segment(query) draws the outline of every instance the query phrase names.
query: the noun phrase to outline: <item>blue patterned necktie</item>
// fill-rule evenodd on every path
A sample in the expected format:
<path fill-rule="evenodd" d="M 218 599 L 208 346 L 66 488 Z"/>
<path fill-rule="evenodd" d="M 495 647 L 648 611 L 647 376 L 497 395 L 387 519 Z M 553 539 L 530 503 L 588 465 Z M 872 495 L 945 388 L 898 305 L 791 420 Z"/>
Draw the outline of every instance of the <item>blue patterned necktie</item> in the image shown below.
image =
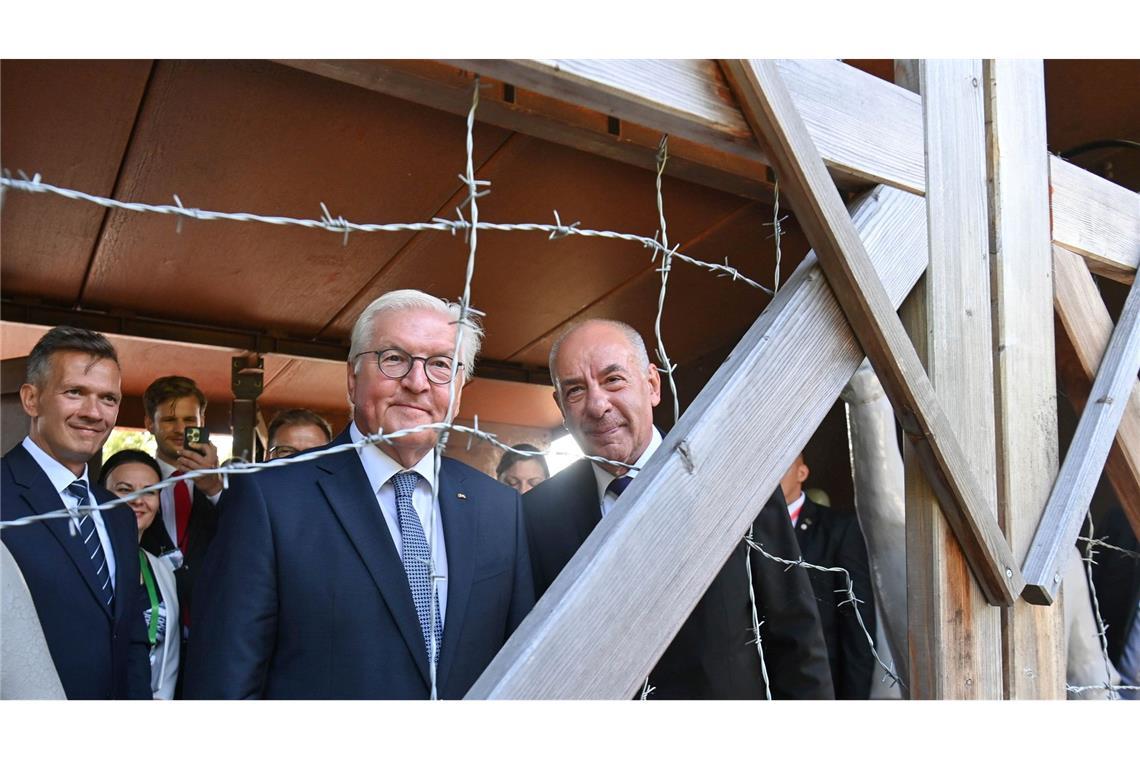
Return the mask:
<path fill-rule="evenodd" d="M 114 590 L 111 584 L 107 561 L 96 528 L 95 521 L 90 512 L 84 512 L 79 521 L 79 536 L 83 543 L 84 551 L 89 557 L 93 566 L 104 597 L 104 601 L 108 608 L 112 607 L 114 596 Z M 86 483 L 80 479 L 67 486 L 67 492 L 76 498 L 80 507 L 90 506 L 89 494 Z"/>
<path fill-rule="evenodd" d="M 613 479 L 607 487 L 606 491 L 612 493 L 619 498 L 624 491 L 632 481 L 632 476 L 626 475 Z"/>
<path fill-rule="evenodd" d="M 431 576 L 431 559 L 429 546 L 420 519 L 413 507 L 412 496 L 421 475 L 415 472 L 399 472 L 390 479 L 395 489 L 399 525 L 402 544 L 402 560 L 411 590 L 426 648 L 430 656 L 431 651 L 429 621 L 434 621 L 435 641 L 435 659 L 437 663 L 442 639 L 442 627 L 437 604 L 433 604 L 433 586 Z"/>

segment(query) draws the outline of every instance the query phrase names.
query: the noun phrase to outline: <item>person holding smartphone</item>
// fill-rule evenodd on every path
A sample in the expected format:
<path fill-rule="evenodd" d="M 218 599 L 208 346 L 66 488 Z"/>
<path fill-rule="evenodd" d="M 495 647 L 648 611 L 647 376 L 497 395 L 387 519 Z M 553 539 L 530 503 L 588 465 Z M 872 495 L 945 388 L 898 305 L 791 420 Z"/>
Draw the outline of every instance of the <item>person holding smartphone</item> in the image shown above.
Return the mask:
<path fill-rule="evenodd" d="M 192 591 L 198 568 L 215 534 L 218 518 L 217 504 L 222 492 L 221 476 L 212 475 L 176 482 L 161 491 L 159 516 L 143 534 L 141 546 L 152 554 L 166 558 L 175 569 L 178 599 L 182 614 L 183 661 L 188 649 L 193 617 Z M 145 424 L 156 440 L 156 457 L 164 479 L 198 470 L 218 467 L 217 449 L 208 441 L 208 430 L 204 427 L 207 398 L 193 380 L 182 376 L 167 376 L 156 379 L 143 393 Z M 176 696 L 180 694 L 181 675 Z"/>

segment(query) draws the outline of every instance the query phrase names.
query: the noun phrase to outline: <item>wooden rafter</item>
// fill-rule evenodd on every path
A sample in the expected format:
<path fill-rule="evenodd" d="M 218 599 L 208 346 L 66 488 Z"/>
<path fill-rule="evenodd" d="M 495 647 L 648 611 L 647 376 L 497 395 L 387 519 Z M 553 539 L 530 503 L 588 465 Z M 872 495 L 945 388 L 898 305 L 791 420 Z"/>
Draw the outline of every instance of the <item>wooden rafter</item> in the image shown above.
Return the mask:
<path fill-rule="evenodd" d="M 1023 587 L 1022 576 L 996 520 L 994 503 L 975 476 L 907 335 L 901 326 L 833 185 L 774 64 L 764 61 L 734 61 L 723 64 L 749 123 L 768 147 L 768 152 L 800 222 L 850 322 L 882 382 L 904 430 L 926 465 L 925 470 L 983 592 L 991 604 L 1011 605 Z"/>

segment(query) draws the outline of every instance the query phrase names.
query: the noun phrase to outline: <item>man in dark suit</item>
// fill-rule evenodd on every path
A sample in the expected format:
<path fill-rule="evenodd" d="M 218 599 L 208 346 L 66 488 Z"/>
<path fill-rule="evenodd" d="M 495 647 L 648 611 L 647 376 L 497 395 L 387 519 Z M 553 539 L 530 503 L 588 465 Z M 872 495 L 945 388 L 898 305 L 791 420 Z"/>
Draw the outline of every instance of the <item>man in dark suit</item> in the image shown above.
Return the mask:
<path fill-rule="evenodd" d="M 825 647 L 809 581 L 801 568 L 789 569 L 754 552 L 748 564 L 748 547 L 743 543 L 731 555 L 649 676 L 653 698 L 765 698 L 764 663 L 773 698 L 829 698 L 833 696 Z M 585 453 L 642 468 L 660 444 L 661 436 L 652 423 L 652 409 L 660 400 L 660 379 L 636 330 L 620 322 L 593 320 L 572 327 L 554 343 L 549 360 L 556 400 L 572 435 Z M 618 498 L 637 470 L 582 460 L 525 494 L 524 503 L 537 594 L 544 592 L 595 527 L 611 509 L 620 508 Z M 753 539 L 776 557 L 796 558 L 798 551 L 778 490 L 753 523 Z M 761 662 L 754 640 L 750 592 L 755 592 L 765 663 Z"/>
<path fill-rule="evenodd" d="M 1140 686 L 1140 543 L 1121 506 L 1114 504 L 1101 524 L 1095 525 L 1095 537 L 1123 550 L 1097 546 L 1092 571 L 1099 608 L 1105 624 L 1108 656 L 1121 675 L 1123 685 Z M 1140 694 L 1127 689 L 1119 694 L 1126 699 L 1140 699 Z M 1082 554 L 1085 548 L 1082 542 Z"/>
<path fill-rule="evenodd" d="M 820 505 L 808 499 L 802 488 L 810 471 L 801 452 L 796 458 L 781 481 L 781 487 L 804 561 L 822 567 L 843 567 L 850 575 L 856 597 L 860 602 L 859 611 L 868 632 L 874 638 L 876 621 L 868 558 L 864 540 L 856 519 Z M 818 605 L 837 699 L 869 699 L 875 662 L 867 637 L 855 616 L 854 607 L 844 602 L 848 599 L 846 578 L 840 573 L 810 569 L 808 573 Z"/>
<path fill-rule="evenodd" d="M 83 511 L 79 508 L 111 500 L 112 495 L 89 481 L 87 462 L 98 453 L 114 427 L 121 399 L 119 366 L 115 350 L 102 335 L 78 328 L 56 327 L 39 339 L 28 359 L 27 380 L 19 392 L 24 412 L 31 418 L 29 435 L 3 457 L 0 484 L 0 516 L 6 521 L 67 509 L 72 516 L 3 529 L 2 540 L 16 561 L 30 591 L 59 680 L 68 699 L 150 698 L 150 674 L 141 593 L 136 520 L 126 504 L 106 511 Z"/>
<path fill-rule="evenodd" d="M 196 594 L 195 643 L 188 666 L 187 696 L 201 698 L 462 698 L 533 604 L 533 590 L 519 494 L 462 463 L 442 457 L 436 476 L 437 429 L 426 429 L 380 443 L 275 468 L 251 476 L 233 477 L 223 500 L 221 521 Z M 450 375 L 456 362 L 455 409 L 479 346 L 479 330 L 473 323 L 465 323 L 459 357 L 454 356 L 459 307 L 418 291 L 396 291 L 382 296 L 365 309 L 353 330 L 347 381 L 354 420 L 330 446 L 341 446 L 378 432 L 392 433 L 443 421 L 448 416 Z"/>
<path fill-rule="evenodd" d="M 183 661 L 188 657 L 193 609 L 193 590 L 200 566 L 216 530 L 222 486 L 221 478 L 215 475 L 176 482 L 161 491 L 159 514 L 141 538 L 140 545 L 156 557 L 166 556 L 173 564 L 181 619 L 181 648 Z M 217 449 L 212 443 L 204 442 L 192 447 L 185 444 L 184 434 L 187 427 L 205 426 L 206 397 L 193 380 L 182 376 L 166 376 L 154 380 L 143 393 L 144 423 L 155 439 L 157 460 L 164 479 L 195 470 L 218 467 Z M 180 673 L 175 697 L 180 697 L 185 677 Z"/>

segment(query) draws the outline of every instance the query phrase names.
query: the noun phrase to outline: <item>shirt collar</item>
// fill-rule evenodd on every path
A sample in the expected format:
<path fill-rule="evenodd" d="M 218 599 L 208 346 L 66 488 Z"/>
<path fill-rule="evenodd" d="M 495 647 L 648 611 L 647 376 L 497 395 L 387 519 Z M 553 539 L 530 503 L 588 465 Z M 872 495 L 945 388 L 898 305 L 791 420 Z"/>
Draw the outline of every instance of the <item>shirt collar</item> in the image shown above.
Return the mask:
<path fill-rule="evenodd" d="M 787 505 L 789 516 L 793 524 L 796 524 L 798 520 L 798 516 L 806 499 L 806 494 L 801 492 L 800 496 L 792 502 Z"/>
<path fill-rule="evenodd" d="M 591 460 L 592 469 L 597 483 L 599 505 L 604 501 L 606 490 L 611 482 L 617 477 L 603 468 L 600 464 Z M 638 468 L 643 468 L 662 442 L 662 437 L 656 426 L 652 426 L 651 440 L 641 455 L 633 465 Z M 636 477 L 639 470 L 630 470 L 625 474 L 631 477 Z"/>
<path fill-rule="evenodd" d="M 395 475 L 407 469 L 375 445 L 368 445 L 356 449 L 374 494 Z M 433 495 L 436 493 L 434 449 L 428 452 L 410 469 L 422 476 L 428 485 Z M 352 443 L 359 443 L 365 437 L 353 420 L 350 424 L 349 432 Z"/>
<path fill-rule="evenodd" d="M 77 480 L 82 480 L 90 491 L 90 485 L 88 481 L 88 470 L 86 464 L 81 475 L 77 476 L 65 466 L 49 455 L 32 440 L 30 436 L 26 436 L 22 442 L 24 447 L 44 472 L 57 492 L 62 493 L 72 483 Z"/>

